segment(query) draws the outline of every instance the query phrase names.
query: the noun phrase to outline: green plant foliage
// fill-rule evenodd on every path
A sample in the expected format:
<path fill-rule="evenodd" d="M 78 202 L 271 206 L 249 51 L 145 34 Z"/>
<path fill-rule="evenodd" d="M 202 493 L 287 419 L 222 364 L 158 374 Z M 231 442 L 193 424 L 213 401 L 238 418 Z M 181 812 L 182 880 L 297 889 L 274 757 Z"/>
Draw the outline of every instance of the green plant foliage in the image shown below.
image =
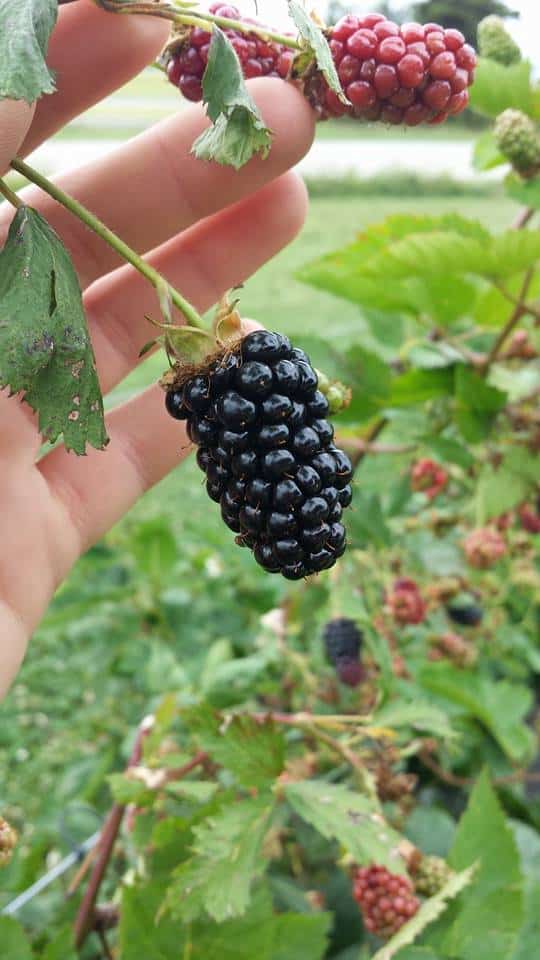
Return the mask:
<path fill-rule="evenodd" d="M 480 58 L 475 77 L 475 82 L 471 89 L 471 104 L 474 110 L 490 117 L 494 118 L 508 108 L 518 109 L 530 114 L 533 108 L 533 103 L 531 81 L 531 63 L 524 61 L 506 67 L 492 60 Z"/>
<path fill-rule="evenodd" d="M 229 40 L 218 26 L 214 25 L 207 67 L 203 80 L 203 94 L 212 126 L 197 139 L 193 147 L 194 154 L 198 159 L 211 160 L 226 165 L 231 165 L 237 169 L 244 165 L 252 156 L 260 153 L 263 157 L 267 155 L 271 145 L 271 133 L 265 126 L 256 104 L 247 91 L 237 55 Z"/>
<path fill-rule="evenodd" d="M 56 21 L 58 7 L 57 0 L 18 0 L 15 4 L 8 0 L 0 0 L 0 21 L 2 28 L 0 35 L 0 97 L 26 101 L 30 104 L 44 94 L 53 93 L 55 89 L 54 78 L 46 66 L 45 59 L 49 38 Z"/>
<path fill-rule="evenodd" d="M 45 440 L 53 442 L 62 434 L 66 448 L 83 454 L 87 443 L 99 449 L 107 444 L 103 415 L 103 406 L 92 347 L 83 310 L 79 283 L 67 251 L 59 238 L 38 213 L 23 206 L 13 218 L 6 244 L 0 255 L 0 383 L 15 392 L 23 391 L 25 401 L 39 413 L 39 428 Z"/>

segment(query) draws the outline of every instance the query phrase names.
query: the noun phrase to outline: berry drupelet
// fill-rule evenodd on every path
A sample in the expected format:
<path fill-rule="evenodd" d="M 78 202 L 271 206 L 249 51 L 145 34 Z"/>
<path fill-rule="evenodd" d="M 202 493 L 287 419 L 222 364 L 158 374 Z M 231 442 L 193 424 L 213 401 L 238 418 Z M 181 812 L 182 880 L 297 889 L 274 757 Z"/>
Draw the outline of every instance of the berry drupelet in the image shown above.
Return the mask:
<path fill-rule="evenodd" d="M 369 932 L 382 939 L 389 939 L 410 919 L 417 913 L 420 903 L 414 893 L 412 881 L 407 877 L 390 873 L 384 866 L 374 865 L 358 869 L 355 875 L 353 893 L 360 908 L 365 926 Z"/>
<path fill-rule="evenodd" d="M 288 338 L 276 333 L 257 331 L 246 336 L 239 344 L 208 363 L 207 367 L 168 389 L 165 406 L 172 417 L 187 421 L 188 436 L 198 446 L 197 463 L 206 476 L 206 486 L 209 497 L 220 505 L 223 521 L 237 536 L 235 542 L 252 550 L 257 562 L 270 573 L 279 573 L 293 581 L 332 567 L 346 549 L 346 532 L 341 522 L 343 509 L 351 503 L 352 466 L 346 455 L 333 444 L 333 429 L 326 419 L 329 404 L 318 388 L 317 375 L 303 351 L 292 347 Z"/>
<path fill-rule="evenodd" d="M 381 14 L 372 13 L 364 16 L 347 15 L 326 32 L 335 66 L 349 104 L 344 104 L 330 88 L 320 72 L 312 69 L 302 76 L 295 66 L 295 52 L 284 46 L 263 39 L 255 33 L 245 33 L 231 29 L 224 30 L 235 49 L 246 78 L 268 76 L 295 80 L 321 118 L 348 115 L 362 120 L 414 126 L 424 123 L 437 124 L 463 111 L 469 103 L 468 87 L 473 83 L 477 59 L 475 52 L 458 30 L 446 29 L 435 23 L 398 25 Z M 211 34 L 195 27 L 185 37 L 183 44 L 173 49 L 168 65 L 168 78 L 189 100 L 202 100 L 202 79 L 207 64 Z M 215 2 L 210 8 L 210 13 L 249 24 L 257 23 L 242 17 L 236 8 Z"/>
<path fill-rule="evenodd" d="M 363 637 L 355 621 L 347 618 L 336 618 L 325 625 L 323 637 L 327 659 L 335 667 L 337 675 L 341 682 L 352 687 L 357 686 L 364 678 L 364 670 L 359 658 Z"/>

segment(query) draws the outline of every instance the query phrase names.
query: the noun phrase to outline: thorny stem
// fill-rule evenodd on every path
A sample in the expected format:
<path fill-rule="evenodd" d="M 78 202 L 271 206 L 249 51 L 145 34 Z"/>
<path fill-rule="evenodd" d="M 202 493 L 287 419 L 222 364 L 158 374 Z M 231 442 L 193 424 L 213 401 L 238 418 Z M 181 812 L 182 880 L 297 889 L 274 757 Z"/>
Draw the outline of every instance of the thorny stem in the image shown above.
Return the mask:
<path fill-rule="evenodd" d="M 11 190 L 9 186 L 0 178 L 0 192 L 15 208 L 19 209 L 23 206 L 22 202 L 15 192 Z"/>
<path fill-rule="evenodd" d="M 170 300 L 184 316 L 191 327 L 204 332 L 204 323 L 196 309 L 151 266 L 100 220 L 79 202 L 64 192 L 56 185 L 21 159 L 16 157 L 11 163 L 11 167 L 43 190 L 77 217 L 114 249 L 122 258 L 138 270 L 155 287 L 161 302 L 163 291 L 170 296 Z"/>
<path fill-rule="evenodd" d="M 534 268 L 531 267 L 525 275 L 521 290 L 513 311 L 507 322 L 500 332 L 487 357 L 484 367 L 484 375 L 488 372 L 491 366 L 497 359 L 508 337 L 513 331 L 519 322 L 523 315 L 527 314 L 526 303 L 526 297 L 534 275 Z"/>
<path fill-rule="evenodd" d="M 175 23 L 188 26 L 199 27 L 207 30 L 209 25 L 215 24 L 225 29 L 235 30 L 242 33 L 255 34 L 265 40 L 274 42 L 292 49 L 303 50 L 301 42 L 288 35 L 278 33 L 258 25 L 215 15 L 204 11 L 198 11 L 194 14 L 181 12 L 178 8 L 165 3 L 139 2 L 128 2 L 116 0 L 93 0 L 98 6 L 110 12 L 116 13 L 149 15 L 167 19 Z"/>

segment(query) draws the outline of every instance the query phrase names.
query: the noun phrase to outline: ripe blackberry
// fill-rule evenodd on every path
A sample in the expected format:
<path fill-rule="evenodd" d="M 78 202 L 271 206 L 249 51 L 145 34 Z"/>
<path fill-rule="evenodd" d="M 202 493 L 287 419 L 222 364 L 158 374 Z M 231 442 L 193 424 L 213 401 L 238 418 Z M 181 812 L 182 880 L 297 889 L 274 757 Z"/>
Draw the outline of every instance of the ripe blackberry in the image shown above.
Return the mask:
<path fill-rule="evenodd" d="M 338 75 L 349 102 L 344 104 L 312 65 L 302 74 L 298 68 L 293 51 L 279 44 L 264 40 L 255 34 L 230 29 L 224 30 L 235 49 L 246 78 L 268 76 L 292 79 L 299 85 L 321 119 L 347 115 L 363 120 L 414 126 L 423 123 L 439 123 L 462 112 L 469 103 L 468 87 L 472 84 L 477 60 L 475 52 L 458 30 L 445 29 L 437 24 L 407 23 L 400 27 L 379 13 L 357 16 L 348 14 L 326 33 Z M 195 27 L 172 45 L 167 69 L 169 80 L 190 100 L 202 100 L 202 80 L 207 60 L 211 34 Z M 252 24 L 257 22 L 243 17 L 236 8 L 217 3 L 210 7 L 211 13 Z"/>
<path fill-rule="evenodd" d="M 417 913 L 420 903 L 413 891 L 411 880 L 407 877 L 390 873 L 384 866 L 371 865 L 367 867 L 358 869 L 354 877 L 353 895 L 360 908 L 365 926 L 369 932 L 382 939 L 389 939 L 410 919 Z"/>
<path fill-rule="evenodd" d="M 173 418 L 186 420 L 188 435 L 198 445 L 197 464 L 206 475 L 208 496 L 220 504 L 223 521 L 238 536 L 235 542 L 252 550 L 256 560 L 265 570 L 295 580 L 332 567 L 346 548 L 346 531 L 341 521 L 342 511 L 351 501 L 352 466 L 347 456 L 333 444 L 333 430 L 325 418 L 329 405 L 318 389 L 317 376 L 304 352 L 293 348 L 286 336 L 259 330 L 250 334 L 227 352 L 211 359 L 200 369 L 178 367 L 174 384 L 167 387 L 166 409 Z M 344 676 L 353 677 L 353 667 L 347 672 L 343 664 Z"/>
<path fill-rule="evenodd" d="M 446 608 L 449 618 L 454 622 L 462 626 L 475 627 L 479 625 L 482 621 L 484 613 L 481 607 L 472 603 L 464 605 L 456 603 L 450 605 Z"/>
<path fill-rule="evenodd" d="M 323 637 L 327 659 L 335 666 L 337 675 L 341 682 L 349 686 L 354 687 L 360 683 L 364 676 L 364 671 L 360 662 L 359 657 L 363 638 L 361 632 L 353 620 L 346 618 L 337 618 L 327 623 L 324 629 Z M 332 528 L 328 529 L 327 542 L 332 540 Z M 340 523 L 333 526 L 341 527 Z"/>

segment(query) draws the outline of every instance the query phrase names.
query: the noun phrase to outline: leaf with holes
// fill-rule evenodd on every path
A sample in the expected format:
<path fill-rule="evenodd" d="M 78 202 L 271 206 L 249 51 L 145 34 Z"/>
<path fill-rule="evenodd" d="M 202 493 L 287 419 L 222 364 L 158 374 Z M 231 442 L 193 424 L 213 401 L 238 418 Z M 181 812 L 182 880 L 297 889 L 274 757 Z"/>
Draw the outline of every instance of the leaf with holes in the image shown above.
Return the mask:
<path fill-rule="evenodd" d="M 39 428 L 45 440 L 53 443 L 62 433 L 66 448 L 83 455 L 87 443 L 101 450 L 108 441 L 104 425 L 103 402 L 96 370 L 93 350 L 84 314 L 79 283 L 68 252 L 55 232 L 37 212 L 23 206 L 13 219 L 6 244 L 0 255 L 0 384 L 15 393 L 23 392 L 25 401 L 39 414 Z"/>

